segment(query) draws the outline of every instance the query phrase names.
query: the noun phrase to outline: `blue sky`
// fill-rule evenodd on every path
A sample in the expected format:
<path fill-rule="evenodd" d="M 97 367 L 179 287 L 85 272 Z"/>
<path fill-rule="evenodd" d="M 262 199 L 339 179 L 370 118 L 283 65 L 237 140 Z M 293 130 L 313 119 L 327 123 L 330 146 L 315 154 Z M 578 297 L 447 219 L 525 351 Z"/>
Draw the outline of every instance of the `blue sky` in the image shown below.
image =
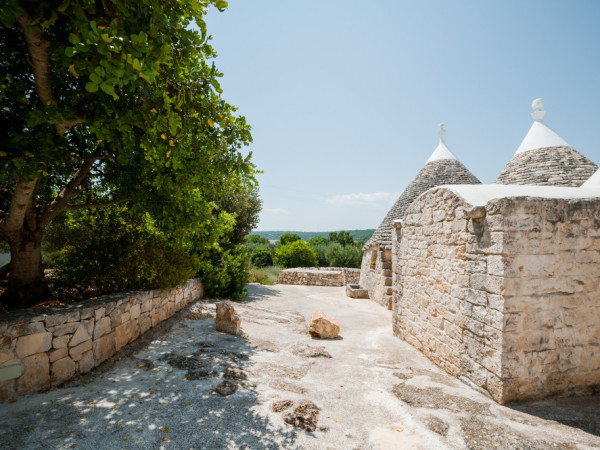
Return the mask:
<path fill-rule="evenodd" d="M 319 231 L 376 228 L 399 194 L 415 176 L 437 145 L 437 128 L 441 121 L 447 126 L 446 145 L 483 183 L 491 183 L 515 152 L 532 123 L 530 102 L 537 97 L 545 98 L 546 123 L 576 149 L 599 165 L 600 45 L 600 2 L 594 0 L 562 1 L 543 0 L 513 1 L 383 1 L 321 0 L 305 1 L 263 0 L 230 0 L 226 12 L 210 11 L 206 22 L 219 56 L 215 63 L 225 75 L 222 81 L 225 96 L 253 126 L 253 161 L 263 173 L 259 178 L 263 209 L 258 230 Z"/>

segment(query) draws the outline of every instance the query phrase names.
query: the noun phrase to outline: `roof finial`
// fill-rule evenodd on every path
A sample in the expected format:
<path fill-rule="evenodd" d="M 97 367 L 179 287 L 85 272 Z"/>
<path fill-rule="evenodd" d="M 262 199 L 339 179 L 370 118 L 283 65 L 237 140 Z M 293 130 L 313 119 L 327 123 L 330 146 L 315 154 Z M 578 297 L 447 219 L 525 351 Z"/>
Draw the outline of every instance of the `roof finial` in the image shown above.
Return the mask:
<path fill-rule="evenodd" d="M 440 141 L 445 144 L 445 137 L 446 131 L 443 123 L 440 123 L 439 125 L 439 129 L 438 134 L 440 138 Z"/>
<path fill-rule="evenodd" d="M 534 100 L 533 101 L 531 105 L 534 110 L 534 111 L 531 115 L 534 120 L 537 121 L 541 121 L 544 117 L 546 113 L 547 112 L 540 110 L 543 108 L 544 104 L 544 100 L 542 98 L 538 98 Z"/>

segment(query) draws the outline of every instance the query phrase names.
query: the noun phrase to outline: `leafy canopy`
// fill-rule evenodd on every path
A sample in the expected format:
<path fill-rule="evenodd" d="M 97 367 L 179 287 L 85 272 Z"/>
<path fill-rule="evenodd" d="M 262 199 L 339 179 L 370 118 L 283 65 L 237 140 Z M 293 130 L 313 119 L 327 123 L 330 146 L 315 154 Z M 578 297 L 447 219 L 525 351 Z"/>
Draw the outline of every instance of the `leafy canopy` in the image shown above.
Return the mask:
<path fill-rule="evenodd" d="M 228 4 L 222 0 L 139 0 L 135 2 L 78 0 L 26 2 L 7 0 L 0 10 L 0 45 L 3 57 L 0 62 L 0 123 L 4 130 L 4 140 L 0 155 L 0 188 L 9 195 L 20 181 L 38 179 L 36 202 L 48 206 L 61 192 L 66 192 L 70 207 L 119 200 L 132 200 L 134 210 L 149 212 L 164 227 L 173 231 L 208 229 L 214 224 L 213 205 L 204 194 L 211 191 L 213 198 L 252 177 L 254 172 L 249 156 L 245 158 L 237 150 L 252 140 L 244 118 L 235 116 L 235 108 L 222 99 L 218 79 L 221 75 L 210 61 L 217 55 L 210 45 L 203 17 L 211 4 L 223 10 Z M 86 176 L 74 186 L 68 184 L 89 161 Z M 0 210 L 8 211 L 10 196 L 4 195 Z M 29 45 L 31 39 L 39 39 L 38 49 Z M 39 222 L 43 225 L 54 217 L 50 215 Z M 32 47 L 39 58 L 32 58 Z"/>

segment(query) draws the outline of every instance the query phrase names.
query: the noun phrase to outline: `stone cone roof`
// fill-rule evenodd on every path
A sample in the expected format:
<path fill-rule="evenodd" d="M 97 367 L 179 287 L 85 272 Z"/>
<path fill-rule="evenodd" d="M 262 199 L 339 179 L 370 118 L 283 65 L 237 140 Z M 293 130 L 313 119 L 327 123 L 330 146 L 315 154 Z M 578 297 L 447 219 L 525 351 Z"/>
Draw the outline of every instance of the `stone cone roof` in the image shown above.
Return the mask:
<path fill-rule="evenodd" d="M 450 152 L 441 140 L 432 156 L 402 193 L 367 243 L 362 249 L 375 245 L 391 245 L 393 221 L 402 219 L 406 210 L 419 195 L 434 187 L 447 184 L 482 184 L 479 180 L 458 160 Z M 439 159 L 440 154 L 444 155 L 444 159 Z"/>
<path fill-rule="evenodd" d="M 534 111 L 532 115 L 534 122 L 512 159 L 505 167 L 496 180 L 495 184 L 516 185 L 541 185 L 575 187 L 581 186 L 598 169 L 597 165 L 575 150 L 543 121 L 545 114 L 541 109 L 544 104 L 543 99 L 535 99 L 532 104 Z"/>
<path fill-rule="evenodd" d="M 496 184 L 517 185 L 537 185 L 579 187 L 594 174 L 598 166 L 571 147 L 551 147 L 532 150 L 516 154 L 506 166 L 495 181 Z"/>

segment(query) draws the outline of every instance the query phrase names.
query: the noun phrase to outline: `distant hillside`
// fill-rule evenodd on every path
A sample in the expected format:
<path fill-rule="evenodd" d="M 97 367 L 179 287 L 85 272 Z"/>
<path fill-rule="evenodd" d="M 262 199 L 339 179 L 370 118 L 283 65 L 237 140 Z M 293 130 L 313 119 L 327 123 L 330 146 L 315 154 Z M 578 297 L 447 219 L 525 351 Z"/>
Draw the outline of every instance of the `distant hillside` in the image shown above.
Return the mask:
<path fill-rule="evenodd" d="M 319 232 L 286 231 L 285 231 L 254 231 L 250 234 L 255 234 L 266 238 L 273 241 L 279 240 L 280 236 L 285 233 L 294 233 L 299 235 L 303 241 L 307 241 L 315 237 L 319 237 L 328 238 L 329 234 L 329 231 Z M 375 229 L 369 229 L 365 230 L 347 230 L 353 237 L 355 241 L 359 241 L 366 242 L 374 233 Z"/>

